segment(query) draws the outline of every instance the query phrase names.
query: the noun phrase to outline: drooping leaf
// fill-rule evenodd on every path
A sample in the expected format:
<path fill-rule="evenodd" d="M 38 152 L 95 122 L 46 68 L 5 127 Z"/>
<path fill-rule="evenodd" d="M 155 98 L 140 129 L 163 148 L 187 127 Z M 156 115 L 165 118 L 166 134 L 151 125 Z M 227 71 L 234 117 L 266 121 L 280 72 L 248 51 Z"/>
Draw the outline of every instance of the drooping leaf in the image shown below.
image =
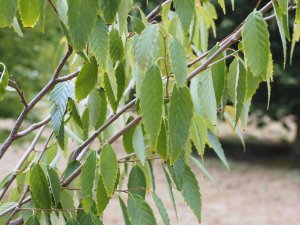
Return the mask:
<path fill-rule="evenodd" d="M 236 123 L 237 123 L 240 117 L 241 112 L 246 98 L 247 82 L 247 72 L 243 61 L 239 60 L 239 73 L 238 80 L 237 91 L 236 106 L 236 115 L 235 119 Z"/>
<path fill-rule="evenodd" d="M 97 15 L 97 11 L 99 7 L 99 4 L 97 0 L 68 0 L 68 24 L 70 32 L 71 40 L 73 46 L 77 52 L 82 51 L 85 47 L 89 39 L 89 37 L 95 26 Z"/>
<path fill-rule="evenodd" d="M 93 214 L 91 214 L 91 218 L 93 223 L 93 225 L 103 225 L 102 221 L 97 217 Z"/>
<path fill-rule="evenodd" d="M 201 196 L 198 183 L 193 172 L 192 171 L 186 164 L 185 166 L 183 184 L 183 190 L 182 195 L 184 199 L 187 204 L 192 210 L 200 223 L 201 220 L 201 206 L 202 208 Z"/>
<path fill-rule="evenodd" d="M 184 86 L 187 74 L 187 64 L 185 50 L 183 46 L 181 45 L 180 41 L 175 38 L 172 37 L 170 43 L 170 56 L 173 73 L 174 73 L 176 82 L 179 87 L 180 87 Z"/>
<path fill-rule="evenodd" d="M 184 172 L 185 168 L 185 156 L 183 153 L 174 164 L 173 166 L 169 166 L 169 170 L 171 174 L 173 180 L 176 186 L 176 188 L 178 191 L 182 191 L 183 189 Z"/>
<path fill-rule="evenodd" d="M 167 210 L 166 209 L 162 201 L 159 197 L 155 192 L 152 192 L 152 197 L 155 203 L 157 208 L 158 208 L 160 215 L 165 225 L 170 225 L 170 221 Z"/>
<path fill-rule="evenodd" d="M 120 1 L 121 0 L 108 0 L 110 1 L 104 0 L 100 0 L 100 8 L 103 14 L 104 18 L 106 22 L 106 23 L 110 24 L 114 22 L 115 18 L 116 15 L 119 7 Z"/>
<path fill-rule="evenodd" d="M 40 225 L 39 219 L 38 219 L 37 215 L 31 215 L 26 221 L 24 225 Z"/>
<path fill-rule="evenodd" d="M 129 17 L 131 18 L 131 22 L 132 30 L 137 33 L 140 34 L 145 28 L 145 26 L 143 22 L 138 18 L 134 16 Z"/>
<path fill-rule="evenodd" d="M 151 149 L 155 149 L 157 144 L 158 137 L 161 126 L 162 111 L 163 103 L 163 86 L 159 68 L 156 66 L 152 66 L 146 73 L 142 82 L 140 94 L 140 102 L 141 112 L 143 119 L 143 124 L 144 122 L 146 132 L 150 135 L 150 143 Z"/>
<path fill-rule="evenodd" d="M 104 186 L 103 179 L 101 176 L 99 176 L 98 181 L 96 192 L 96 201 L 97 211 L 97 215 L 101 215 L 107 206 L 109 202 L 110 198 L 107 194 L 107 193 Z"/>
<path fill-rule="evenodd" d="M 7 87 L 9 82 L 9 75 L 8 71 L 6 67 L 3 63 L 0 63 L 0 66 L 2 66 L 2 71 L 0 79 L 0 101 L 3 100 L 6 90 Z"/>
<path fill-rule="evenodd" d="M 78 221 L 74 218 L 71 218 L 71 219 L 67 221 L 66 225 L 80 225 Z"/>
<path fill-rule="evenodd" d="M 166 182 L 169 195 L 171 201 L 176 215 L 177 220 L 178 219 L 177 210 L 175 202 L 174 194 L 173 193 L 171 180 L 165 168 L 165 167 L 162 166 L 164 175 L 166 179 Z"/>
<path fill-rule="evenodd" d="M 136 126 L 134 126 L 130 128 L 124 133 L 123 138 L 123 145 L 125 149 L 126 153 L 128 153 L 129 154 L 134 152 L 133 145 L 133 141 L 132 143 L 133 137 L 133 136 Z M 130 123 L 133 119 L 133 118 L 131 115 L 128 119 L 126 124 Z"/>
<path fill-rule="evenodd" d="M 92 200 L 95 176 L 97 156 L 95 151 L 91 151 L 87 157 L 85 162 L 82 167 L 81 174 L 80 178 L 81 178 L 82 198 L 82 205 L 85 212 L 89 213 L 92 205 L 93 199 Z"/>
<path fill-rule="evenodd" d="M 96 89 L 91 92 L 88 99 L 89 118 L 90 122 L 90 126 L 94 127 L 96 129 L 100 128 L 104 123 L 106 119 L 107 107 L 107 102 L 105 94 L 103 90 L 101 89 Z"/>
<path fill-rule="evenodd" d="M 132 143 L 134 151 L 136 154 L 138 159 L 141 161 L 142 165 L 144 165 L 146 157 L 145 149 L 144 138 L 142 129 L 141 125 L 137 125 L 134 131 L 132 139 Z"/>
<path fill-rule="evenodd" d="M 193 0 L 174 0 L 174 3 L 176 11 L 178 15 L 184 31 L 186 33 L 188 33 L 195 11 L 195 1 Z"/>
<path fill-rule="evenodd" d="M 51 118 L 51 124 L 54 131 L 56 135 L 58 135 L 62 124 L 67 105 L 68 101 L 68 98 L 73 98 L 74 96 L 74 88 L 71 82 L 67 81 L 68 82 L 63 82 L 56 85 L 52 91 L 50 93 L 49 99 L 51 103 L 51 114 L 50 112 Z"/>
<path fill-rule="evenodd" d="M 178 158 L 183 152 L 188 139 L 191 122 L 193 114 L 193 105 L 188 87 L 183 87 L 179 88 L 175 85 L 173 89 L 170 105 L 169 116 L 169 122 L 170 154 L 170 164 L 173 165 Z"/>
<path fill-rule="evenodd" d="M 293 30 L 292 41 L 290 55 L 290 64 L 292 61 L 292 59 L 295 46 L 296 42 L 298 42 L 300 38 L 300 3 L 298 2 L 297 1 L 296 14 L 294 22 Z"/>
<path fill-rule="evenodd" d="M 75 84 L 75 96 L 78 101 L 80 101 L 88 96 L 88 95 L 92 90 L 95 86 L 97 81 L 98 73 L 98 69 L 97 62 L 95 58 L 96 57 L 92 57 L 89 62 L 86 63 L 81 70 L 78 75 Z"/>
<path fill-rule="evenodd" d="M 157 147 L 157 152 L 160 156 L 162 160 L 166 161 L 168 157 L 168 136 L 167 125 L 167 121 L 164 119 L 163 118 L 161 125 L 160 134 L 159 132 Z"/>
<path fill-rule="evenodd" d="M 260 76 L 266 74 L 268 66 L 269 57 L 270 49 L 269 32 L 268 31 L 266 22 L 265 22 L 261 13 L 257 11 L 253 11 L 247 18 L 242 32 L 244 51 L 247 64 L 252 72 L 254 76 Z"/>
<path fill-rule="evenodd" d="M 215 178 L 215 177 L 212 176 L 209 172 L 204 166 L 199 159 L 196 158 L 192 156 L 191 158 L 194 162 L 196 164 L 206 177 L 208 177 L 212 183 L 216 186 L 217 186 L 217 182 Z"/>
<path fill-rule="evenodd" d="M 31 169 L 29 175 L 29 185 L 32 199 L 34 204 L 37 208 L 41 208 L 50 209 L 51 207 L 51 201 L 49 188 L 46 176 L 43 170 L 39 164 L 35 164 Z"/>
<path fill-rule="evenodd" d="M 14 18 L 16 14 L 17 6 L 17 0 L 0 0 L 0 28 L 9 27 L 11 23 L 12 23 Z"/>
<path fill-rule="evenodd" d="M 70 113 L 71 117 L 77 125 L 81 128 L 83 128 L 83 126 L 81 118 L 79 112 L 79 110 L 75 101 L 76 100 L 70 99 L 69 98 L 68 106 L 68 110 L 70 110 Z"/>
<path fill-rule="evenodd" d="M 193 118 L 192 124 L 191 127 L 191 138 L 195 146 L 197 151 L 200 156 L 203 156 L 207 139 L 207 127 L 206 122 L 204 118 L 196 114 L 195 114 Z"/>
<path fill-rule="evenodd" d="M 139 196 L 133 195 L 129 195 L 128 204 L 128 211 L 129 217 L 131 221 L 132 225 L 156 225 L 156 221 L 152 210 L 145 200 L 144 200 Z"/>
<path fill-rule="evenodd" d="M 118 164 L 116 155 L 111 145 L 107 144 L 103 147 L 103 148 L 100 155 L 100 173 L 103 179 L 104 186 L 108 196 L 110 197 L 113 195 L 114 191 L 115 184 L 117 179 L 118 169 Z"/>
<path fill-rule="evenodd" d="M 138 166 L 134 166 L 131 170 L 129 176 L 128 185 L 129 193 L 140 196 L 141 197 L 144 199 L 146 194 L 146 179 L 143 170 Z"/>
<path fill-rule="evenodd" d="M 65 179 L 70 176 L 73 172 L 77 170 L 80 166 L 81 165 L 79 161 L 75 160 L 73 161 L 72 161 L 69 163 L 68 164 L 63 174 L 63 176 Z"/>
<path fill-rule="evenodd" d="M 127 32 L 127 18 L 130 11 L 132 7 L 133 2 L 131 1 L 133 0 L 120 0 L 120 3 L 119 3 L 121 7 L 118 8 L 118 17 L 119 31 L 121 35 L 125 32 Z"/>
<path fill-rule="evenodd" d="M 53 196 L 55 201 L 55 205 L 58 205 L 60 202 L 60 196 L 61 188 L 60 181 L 59 177 L 57 173 L 52 167 L 48 166 L 47 167 L 47 174 L 51 190 Z"/>
<path fill-rule="evenodd" d="M 223 11 L 224 14 L 226 14 L 225 0 L 218 0 L 218 2 Z"/>
<path fill-rule="evenodd" d="M 118 31 L 115 29 L 113 29 L 109 34 L 109 51 L 111 58 L 114 63 L 117 61 L 122 61 L 122 60 L 124 56 L 124 50 L 123 43 Z"/>
<path fill-rule="evenodd" d="M 35 26 L 40 16 L 40 13 L 39 0 L 19 0 L 18 2 L 19 6 L 19 10 L 22 22 L 24 27 L 26 27 L 31 28 Z"/>
<path fill-rule="evenodd" d="M 247 101 L 252 98 L 259 86 L 261 78 L 260 77 L 256 77 L 251 73 L 252 72 L 248 70 L 247 73 L 247 82 L 246 80 L 247 84 L 246 97 L 245 101 Z"/>
<path fill-rule="evenodd" d="M 98 64 L 102 66 L 102 68 L 105 68 L 108 52 L 108 39 L 109 41 L 108 34 L 108 29 L 106 25 L 102 19 L 100 18 L 102 17 L 98 17 L 97 22 L 96 20 L 96 25 L 94 29 L 91 34 L 89 41 L 91 49 L 95 56 L 97 60 Z"/>
<path fill-rule="evenodd" d="M 129 217 L 127 208 L 122 198 L 120 197 L 119 196 L 119 201 L 122 211 L 125 224 L 126 225 L 131 225 L 131 223 Z"/>

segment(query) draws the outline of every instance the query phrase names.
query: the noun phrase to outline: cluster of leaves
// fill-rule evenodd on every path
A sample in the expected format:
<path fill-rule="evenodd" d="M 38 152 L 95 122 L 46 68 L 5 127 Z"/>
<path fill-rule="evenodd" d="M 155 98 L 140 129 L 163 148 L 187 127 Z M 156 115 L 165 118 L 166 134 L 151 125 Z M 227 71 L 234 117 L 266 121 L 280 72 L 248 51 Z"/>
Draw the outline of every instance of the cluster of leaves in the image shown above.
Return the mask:
<path fill-rule="evenodd" d="M 50 1 L 60 20 L 60 24 L 65 35 L 60 44 L 63 53 L 71 59 L 66 67 L 70 74 L 62 78 L 64 82 L 58 82 L 49 94 L 51 109 L 49 120 L 56 139 L 49 145 L 52 135 L 48 139 L 44 151 L 39 155 L 32 152 L 26 160 L 22 161 L 23 167 L 16 176 L 17 188 L 9 195 L 9 201 L 0 206 L 1 221 L 7 221 L 7 210 L 16 205 L 14 217 L 21 215 L 26 224 L 39 224 L 41 220 L 51 224 L 59 223 L 74 224 L 103 224 L 100 219 L 113 196 L 118 195 L 126 225 L 156 224 L 156 219 L 150 206 L 145 199 L 146 193 L 151 193 L 164 224 L 170 224 L 168 213 L 155 189 L 154 162 L 158 159 L 163 162 L 161 170 L 165 177 L 171 200 L 176 212 L 176 206 L 173 193 L 174 189 L 180 192 L 198 220 L 201 220 L 201 197 L 198 183 L 191 168 L 191 162 L 195 162 L 206 176 L 211 177 L 200 161 L 192 156 L 192 146 L 196 149 L 199 156 L 203 158 L 206 146 L 211 147 L 223 163 L 229 169 L 222 147 L 217 137 L 217 118 L 224 118 L 243 141 L 240 125 L 245 127 L 252 98 L 261 82 L 266 82 L 270 93 L 270 83 L 273 78 L 273 63 L 270 45 L 268 26 L 261 11 L 254 10 L 246 19 L 243 25 L 207 53 L 209 32 L 216 34 L 215 22 L 218 16 L 214 5 L 208 1 L 180 0 L 166 1 L 155 10 L 160 16 L 159 24 L 153 16 L 147 17 L 138 8 L 140 17 L 129 15 L 132 10 L 136 9 L 131 0 L 58 0 L 55 4 Z M 45 20 L 45 0 L 18 0 L 0 0 L 0 27 L 15 26 L 17 8 L 24 27 L 33 27 Z M 267 5 L 270 9 L 273 3 L 285 50 L 286 39 L 290 39 L 286 24 L 288 20 L 288 1 L 274 1 Z M 5 66 L 1 64 L 3 69 L 0 81 L 0 98 L 3 98 L 9 83 L 9 75 Z M 116 153 L 111 144 L 122 135 L 125 157 L 118 159 Z M 299 38 L 300 4 L 296 4 L 297 12 L 292 40 L 292 46 Z M 60 179 L 57 165 L 62 152 L 69 160 L 67 166 Z M 111 137 L 111 132 L 119 127 L 111 124 L 119 117 L 125 127 Z M 70 138 L 78 143 L 78 147 L 73 151 L 68 146 Z M 3 188 L 10 184 L 11 173 L 0 183 Z M 242 36 L 237 50 L 228 48 Z M 218 1 L 224 12 L 226 10 L 224 1 Z M 134 109 L 134 113 L 126 113 L 132 105 Z M 35 99 L 29 104 L 29 108 L 34 108 Z M 22 188 L 25 184 L 29 186 L 29 192 Z M 79 205 L 75 206 L 75 196 L 79 201 Z M 124 180 L 129 180 L 124 191 Z M 71 55 L 70 46 L 75 50 Z M 30 110 L 25 105 L 25 113 Z M 132 93 L 136 98 L 132 100 Z M 115 129 L 108 130 L 108 126 Z"/>

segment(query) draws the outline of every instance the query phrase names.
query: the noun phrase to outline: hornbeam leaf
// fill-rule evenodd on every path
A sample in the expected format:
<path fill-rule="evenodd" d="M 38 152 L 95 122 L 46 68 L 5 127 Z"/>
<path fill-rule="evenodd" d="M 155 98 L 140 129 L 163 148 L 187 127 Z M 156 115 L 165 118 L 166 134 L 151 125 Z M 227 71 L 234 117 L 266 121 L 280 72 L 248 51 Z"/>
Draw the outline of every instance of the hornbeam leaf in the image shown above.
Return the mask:
<path fill-rule="evenodd" d="M 191 138 L 199 155 L 202 156 L 204 155 L 205 146 L 207 141 L 207 125 L 205 119 L 197 114 L 195 114 L 193 118 L 191 129 Z"/>
<path fill-rule="evenodd" d="M 239 70 L 240 72 L 238 78 L 237 92 L 236 113 L 236 117 L 235 119 L 236 123 L 237 123 L 240 117 L 241 112 L 246 98 L 247 82 L 247 73 L 246 69 L 242 60 L 239 60 Z"/>
<path fill-rule="evenodd" d="M 106 23 L 110 24 L 114 22 L 116 14 L 117 14 L 120 2 L 120 0 L 100 0 L 100 8 L 103 14 L 104 18 L 106 22 Z"/>
<path fill-rule="evenodd" d="M 156 205 L 156 206 L 159 211 L 161 217 L 165 225 L 170 225 L 170 220 L 166 209 L 162 201 L 159 197 L 155 192 L 152 192 L 152 197 Z"/>
<path fill-rule="evenodd" d="M 24 27 L 26 27 L 31 28 L 35 26 L 40 16 L 40 7 L 39 0 L 19 0 L 18 2 L 19 6 L 19 10 L 22 22 Z"/>
<path fill-rule="evenodd" d="M 300 4 L 298 0 L 296 9 L 296 13 L 293 29 L 292 42 L 290 56 L 290 63 L 292 60 L 292 58 L 295 46 L 295 43 L 299 41 L 300 37 Z"/>
<path fill-rule="evenodd" d="M 26 221 L 24 225 L 40 225 L 39 219 L 38 219 L 37 215 L 31 215 Z"/>
<path fill-rule="evenodd" d="M 78 75 L 75 84 L 75 96 L 78 101 L 80 101 L 88 96 L 88 95 L 92 90 L 95 86 L 97 81 L 98 73 L 98 69 L 97 62 L 95 58 L 96 57 L 92 57 L 89 62 L 86 63 L 81 70 Z"/>
<path fill-rule="evenodd" d="M 82 167 L 81 179 L 82 197 L 82 205 L 85 212 L 89 213 L 93 202 L 93 191 L 95 176 L 97 156 L 95 151 L 92 151 L 87 157 L 85 162 Z"/>
<path fill-rule="evenodd" d="M 100 173 L 103 179 L 104 186 L 108 196 L 110 197 L 113 195 L 118 173 L 118 164 L 116 155 L 111 145 L 107 144 L 103 146 L 103 148 L 100 155 Z"/>
<path fill-rule="evenodd" d="M 63 82 L 56 85 L 52 91 L 50 93 L 49 99 L 51 103 L 51 114 L 50 112 L 51 118 L 51 124 L 56 136 L 58 135 L 62 124 L 64 115 L 67 107 L 68 99 L 69 98 L 74 98 L 74 89 L 73 84 L 69 81 L 65 82 Z"/>
<path fill-rule="evenodd" d="M 157 141 L 161 126 L 162 115 L 163 101 L 163 88 L 162 79 L 160 73 L 160 69 L 156 66 L 152 66 L 146 73 L 143 80 L 141 85 L 140 98 L 140 102 L 141 112 L 143 119 L 143 124 L 144 122 L 146 132 L 150 135 L 150 143 L 151 149 L 156 149 Z"/>
<path fill-rule="evenodd" d="M 144 200 L 139 196 L 133 195 L 129 195 L 128 204 L 128 211 L 129 217 L 131 221 L 132 225 L 156 225 L 156 221 L 152 210 L 145 200 Z"/>
<path fill-rule="evenodd" d="M 167 161 L 168 155 L 168 136 L 167 125 L 167 121 L 164 119 L 163 118 L 161 125 L 160 133 L 158 137 L 157 149 L 157 153 L 159 154 L 162 159 L 162 160 Z"/>
<path fill-rule="evenodd" d="M 196 164 L 206 177 L 208 177 L 210 180 L 214 185 L 215 186 L 217 186 L 217 182 L 214 176 L 209 173 L 209 172 L 204 166 L 199 159 L 195 158 L 196 157 L 191 156 L 191 158 L 194 162 Z"/>
<path fill-rule="evenodd" d="M 184 31 L 186 33 L 188 33 L 195 11 L 195 1 L 193 0 L 174 0 L 174 4 L 176 11 L 178 15 Z"/>
<path fill-rule="evenodd" d="M 105 93 L 102 89 L 96 89 L 91 92 L 88 99 L 88 106 L 89 112 L 90 126 L 95 127 L 93 128 L 97 129 L 101 126 L 102 126 L 106 119 L 107 107 L 107 102 L 106 98 Z"/>
<path fill-rule="evenodd" d="M 90 35 L 95 26 L 97 15 L 97 11 L 99 7 L 98 0 L 68 0 L 68 24 L 70 31 L 70 35 L 72 44 L 76 51 L 78 52 L 82 51 L 85 47 L 88 41 Z"/>
<path fill-rule="evenodd" d="M 190 127 L 193 114 L 193 104 L 189 90 L 187 87 L 183 87 L 179 88 L 175 85 L 173 89 L 170 105 L 169 116 L 169 122 L 170 154 L 170 164 L 173 165 L 180 155 L 184 152 L 185 146 L 188 140 L 189 132 Z"/>
<path fill-rule="evenodd" d="M 130 128 L 124 133 L 123 138 L 123 145 L 125 149 L 126 153 L 128 153 L 129 154 L 134 152 L 132 140 L 133 138 L 133 136 L 136 126 L 134 126 Z M 126 124 L 130 123 L 133 119 L 133 118 L 131 115 L 127 120 Z"/>
<path fill-rule="evenodd" d="M 29 175 L 29 187 L 31 192 L 31 196 L 34 204 L 37 208 L 51 209 L 51 201 L 50 192 L 46 176 L 43 170 L 39 164 L 35 164 L 31 169 Z"/>
<path fill-rule="evenodd" d="M 132 141 L 133 148 L 135 153 L 136 153 L 137 157 L 141 162 L 142 165 L 146 164 L 145 163 L 146 156 L 145 152 L 145 148 L 143 132 L 141 126 L 142 125 L 137 125 L 133 134 Z"/>
<path fill-rule="evenodd" d="M 13 21 L 16 14 L 17 6 L 17 0 L 0 0 L 0 28 L 9 27 L 10 25 Z"/>
<path fill-rule="evenodd" d="M 201 196 L 198 183 L 193 172 L 192 171 L 186 164 L 185 166 L 183 184 L 183 190 L 182 195 L 184 199 L 187 204 L 192 210 L 200 223 L 201 220 L 201 209 L 202 205 L 201 200 Z"/>
<path fill-rule="evenodd" d="M 78 221 L 74 218 L 71 218 L 71 219 L 67 221 L 66 225 L 80 225 Z"/>
<path fill-rule="evenodd" d="M 247 64 L 252 72 L 254 76 L 260 76 L 266 74 L 267 72 L 269 58 L 270 48 L 269 34 L 266 23 L 261 13 L 257 11 L 253 11 L 247 18 L 245 22 L 245 25 L 242 32 L 244 51 Z"/>
<path fill-rule="evenodd" d="M 140 196 L 141 197 L 144 199 L 146 194 L 146 178 L 144 173 L 142 169 L 138 166 L 134 166 L 131 170 L 129 176 L 128 185 L 129 193 Z"/>
<path fill-rule="evenodd" d="M 125 224 L 126 225 L 131 225 L 131 223 L 129 217 L 127 208 L 122 198 L 120 197 L 119 196 L 119 201 L 122 211 Z"/>
<path fill-rule="evenodd" d="M 107 26 L 101 18 L 102 17 L 99 17 L 96 22 L 96 25 L 94 29 L 91 34 L 89 41 L 91 48 L 91 49 L 95 56 L 97 60 L 98 64 L 102 66 L 102 68 L 105 68 L 106 64 L 107 57 L 108 53 L 108 39 L 109 41 L 108 34 L 108 30 Z"/>
<path fill-rule="evenodd" d="M 170 55 L 171 63 L 176 82 L 179 87 L 180 87 L 184 86 L 187 74 L 187 64 L 185 50 L 183 46 L 181 44 L 177 39 L 172 37 L 170 43 Z"/>
<path fill-rule="evenodd" d="M 109 34 L 109 51 L 111 58 L 114 63 L 117 61 L 122 61 L 122 60 L 124 56 L 124 50 L 123 43 L 118 31 L 115 29 L 113 29 Z"/>
<path fill-rule="evenodd" d="M 225 0 L 218 0 L 218 4 L 220 5 L 222 9 L 224 14 L 226 14 Z"/>
<path fill-rule="evenodd" d="M 104 186 L 103 179 L 101 176 L 99 176 L 98 181 L 96 192 L 96 201 L 97 211 L 97 215 L 101 215 L 107 206 L 109 202 L 110 198 L 107 194 L 107 193 Z"/>
<path fill-rule="evenodd" d="M 178 191 L 182 191 L 183 189 L 183 182 L 184 178 L 185 160 L 185 156 L 183 153 L 174 164 L 173 166 L 169 166 L 169 170 L 171 174 L 173 180 L 175 184 Z"/>
<path fill-rule="evenodd" d="M 6 88 L 8 87 L 9 79 L 9 75 L 8 71 L 6 67 L 3 63 L 0 63 L 0 66 L 4 67 L 3 68 L 2 73 L 0 79 L 0 102 L 3 99 L 6 92 Z"/>
<path fill-rule="evenodd" d="M 47 166 L 47 174 L 51 190 L 53 196 L 55 201 L 55 203 L 57 206 L 60 202 L 60 194 L 61 190 L 60 181 L 59 177 L 57 173 L 54 169 L 49 166 Z"/>

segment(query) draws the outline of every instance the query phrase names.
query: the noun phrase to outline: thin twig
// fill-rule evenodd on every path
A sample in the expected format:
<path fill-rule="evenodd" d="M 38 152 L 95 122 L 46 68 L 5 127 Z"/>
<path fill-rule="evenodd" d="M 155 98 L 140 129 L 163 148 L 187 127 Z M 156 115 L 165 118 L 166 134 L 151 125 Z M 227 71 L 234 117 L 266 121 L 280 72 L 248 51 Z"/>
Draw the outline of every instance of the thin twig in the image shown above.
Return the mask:
<path fill-rule="evenodd" d="M 27 102 L 24 96 L 24 92 L 20 89 L 15 79 L 13 78 L 15 77 L 11 77 L 10 82 L 10 83 L 14 89 L 15 89 L 19 96 L 20 97 L 20 101 L 22 102 L 26 109 L 28 106 Z"/>
<path fill-rule="evenodd" d="M 17 133 L 15 136 L 16 139 L 25 136 L 35 130 L 45 125 L 51 121 L 50 116 L 47 117 L 43 120 L 37 123 L 32 124 L 31 126 L 24 130 Z"/>

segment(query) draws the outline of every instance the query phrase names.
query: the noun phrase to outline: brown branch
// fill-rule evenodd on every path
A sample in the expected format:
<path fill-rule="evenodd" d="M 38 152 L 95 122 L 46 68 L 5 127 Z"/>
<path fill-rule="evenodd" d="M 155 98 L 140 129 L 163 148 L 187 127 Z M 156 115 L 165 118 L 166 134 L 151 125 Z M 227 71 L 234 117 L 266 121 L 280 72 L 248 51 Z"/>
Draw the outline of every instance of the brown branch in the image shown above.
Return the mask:
<path fill-rule="evenodd" d="M 27 135 L 28 134 L 41 127 L 49 123 L 51 119 L 50 120 L 50 116 L 48 116 L 48 117 L 41 121 L 37 123 L 32 124 L 31 126 L 24 130 L 17 133 L 15 136 L 16 139 L 20 138 Z"/>
<path fill-rule="evenodd" d="M 20 89 L 16 81 L 13 77 L 11 77 L 10 82 L 11 86 L 15 89 L 20 98 L 20 100 L 23 104 L 25 107 L 26 109 L 28 106 L 27 102 L 24 96 L 24 92 Z"/>

